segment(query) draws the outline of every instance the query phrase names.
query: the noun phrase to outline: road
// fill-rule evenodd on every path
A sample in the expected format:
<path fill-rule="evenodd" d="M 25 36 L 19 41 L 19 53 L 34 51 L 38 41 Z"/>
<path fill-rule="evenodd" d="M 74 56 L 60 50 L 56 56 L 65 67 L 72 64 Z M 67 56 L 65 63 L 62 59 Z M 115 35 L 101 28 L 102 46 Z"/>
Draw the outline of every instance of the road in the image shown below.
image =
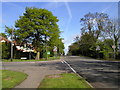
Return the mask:
<path fill-rule="evenodd" d="M 73 56 L 65 56 L 67 57 L 62 57 L 61 60 L 57 61 L 53 61 L 39 62 L 9 62 L 3 63 L 3 69 L 15 70 L 24 72 L 28 74 L 30 78 L 35 79 L 34 82 L 38 83 L 38 85 L 40 81 L 38 80 L 42 80 L 43 79 L 45 75 L 61 73 L 66 72 L 72 72 L 72 71 L 68 66 L 67 64 L 63 62 L 65 60 L 77 73 L 88 81 L 93 87 L 98 88 L 118 88 L 120 85 L 120 72 L 119 70 L 120 66 L 120 62 L 114 61 L 104 61 L 92 59 L 83 57 Z M 28 79 L 28 84 L 26 81 L 28 88 L 31 86 L 32 88 L 32 85 L 29 80 Z M 37 87 L 36 83 L 34 86 L 35 87 Z M 19 88 L 21 87 L 20 85 Z M 42 76 L 40 76 L 41 74 Z M 38 75 L 38 79 L 37 77 Z M 42 79 L 40 78 L 42 77 Z M 30 83 L 31 85 L 29 85 Z"/>
<path fill-rule="evenodd" d="M 120 88 L 120 62 L 114 61 L 108 61 L 98 60 L 82 57 L 74 56 L 70 56 L 68 57 L 64 57 L 64 59 L 76 72 L 87 80 L 93 87 L 98 88 Z"/>

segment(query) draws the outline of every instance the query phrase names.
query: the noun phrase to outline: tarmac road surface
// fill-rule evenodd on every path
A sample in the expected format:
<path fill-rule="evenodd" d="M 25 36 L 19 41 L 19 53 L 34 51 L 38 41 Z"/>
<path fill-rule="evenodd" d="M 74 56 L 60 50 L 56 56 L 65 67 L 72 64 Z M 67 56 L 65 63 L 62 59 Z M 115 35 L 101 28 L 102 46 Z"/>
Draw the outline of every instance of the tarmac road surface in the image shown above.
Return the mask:
<path fill-rule="evenodd" d="M 120 63 L 119 61 L 113 61 L 97 60 L 89 58 L 82 57 L 76 56 L 67 56 L 69 57 L 64 57 L 63 60 L 65 60 L 78 74 L 86 79 L 93 87 L 98 88 L 118 88 L 120 89 Z"/>

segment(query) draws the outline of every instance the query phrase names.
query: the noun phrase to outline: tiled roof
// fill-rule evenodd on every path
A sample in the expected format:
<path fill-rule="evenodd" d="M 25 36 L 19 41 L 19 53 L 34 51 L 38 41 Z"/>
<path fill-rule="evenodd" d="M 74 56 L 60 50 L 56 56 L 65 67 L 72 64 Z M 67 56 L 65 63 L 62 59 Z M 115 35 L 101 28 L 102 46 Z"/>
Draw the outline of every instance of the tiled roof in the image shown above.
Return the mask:
<path fill-rule="evenodd" d="M 0 37 L 0 42 L 3 40 L 7 42 L 7 43 L 11 42 L 9 40 L 1 36 Z"/>

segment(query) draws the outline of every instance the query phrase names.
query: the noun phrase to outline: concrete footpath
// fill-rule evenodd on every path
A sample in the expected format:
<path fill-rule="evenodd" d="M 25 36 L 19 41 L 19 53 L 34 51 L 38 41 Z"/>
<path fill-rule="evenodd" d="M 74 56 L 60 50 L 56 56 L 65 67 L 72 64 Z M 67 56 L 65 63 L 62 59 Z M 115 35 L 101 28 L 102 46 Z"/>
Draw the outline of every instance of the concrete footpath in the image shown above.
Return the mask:
<path fill-rule="evenodd" d="M 20 84 L 15 87 L 16 88 L 38 88 L 38 85 L 39 87 L 41 81 L 43 80 L 46 75 L 57 74 L 63 73 L 67 71 L 62 69 L 61 71 L 59 64 L 61 64 L 61 61 L 59 60 L 55 60 L 57 61 L 47 61 L 43 62 L 45 61 L 41 62 L 28 62 L 30 63 L 26 62 L 8 62 L 10 63 L 6 62 L 6 64 L 4 61 L 3 65 L 4 67 L 2 68 L 9 70 L 18 71 L 26 73 L 28 75 L 27 79 L 26 79 Z"/>

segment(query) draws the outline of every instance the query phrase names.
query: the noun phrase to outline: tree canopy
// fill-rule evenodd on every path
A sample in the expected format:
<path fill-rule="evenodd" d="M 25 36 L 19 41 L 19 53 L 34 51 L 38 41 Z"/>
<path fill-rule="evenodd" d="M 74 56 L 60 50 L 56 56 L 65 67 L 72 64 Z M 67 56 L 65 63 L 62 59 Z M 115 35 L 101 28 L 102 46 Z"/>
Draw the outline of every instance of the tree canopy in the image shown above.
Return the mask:
<path fill-rule="evenodd" d="M 81 55 L 90 56 L 96 58 L 97 58 L 99 54 L 101 58 L 105 58 L 112 57 L 113 54 L 116 54 L 117 57 L 118 53 L 118 41 L 120 37 L 119 32 L 120 30 L 119 29 L 118 20 L 112 19 L 110 19 L 108 14 L 104 13 L 100 13 L 96 12 L 97 13 L 89 13 L 85 14 L 83 18 L 80 19 L 81 29 L 80 27 L 81 33 L 82 34 L 78 36 L 77 35 L 75 39 L 75 43 L 73 43 L 73 44 L 69 46 L 69 54 L 76 55 L 83 54 Z M 114 51 L 112 47 L 114 45 L 116 47 Z M 97 49 L 99 46 L 99 50 Z M 109 55 L 110 53 L 111 55 L 111 56 Z"/>
<path fill-rule="evenodd" d="M 0 37 L 1 36 L 7 39 L 7 35 L 4 33 L 0 33 Z"/>
<path fill-rule="evenodd" d="M 25 11 L 22 16 L 20 16 L 18 20 L 15 23 L 15 31 L 14 33 L 15 39 L 19 41 L 19 44 L 29 43 L 33 45 L 34 48 L 38 54 L 37 56 L 38 58 L 36 59 L 39 59 L 40 52 L 45 51 L 43 50 L 44 48 L 47 53 L 47 47 L 48 49 L 49 45 L 52 47 L 57 46 L 59 41 L 60 42 L 62 43 L 62 41 L 60 41 L 60 35 L 61 31 L 60 31 L 58 26 L 57 23 L 60 20 L 57 17 L 52 14 L 53 13 L 45 9 L 32 7 L 26 7 Z M 8 31 L 11 28 L 7 28 Z"/>

